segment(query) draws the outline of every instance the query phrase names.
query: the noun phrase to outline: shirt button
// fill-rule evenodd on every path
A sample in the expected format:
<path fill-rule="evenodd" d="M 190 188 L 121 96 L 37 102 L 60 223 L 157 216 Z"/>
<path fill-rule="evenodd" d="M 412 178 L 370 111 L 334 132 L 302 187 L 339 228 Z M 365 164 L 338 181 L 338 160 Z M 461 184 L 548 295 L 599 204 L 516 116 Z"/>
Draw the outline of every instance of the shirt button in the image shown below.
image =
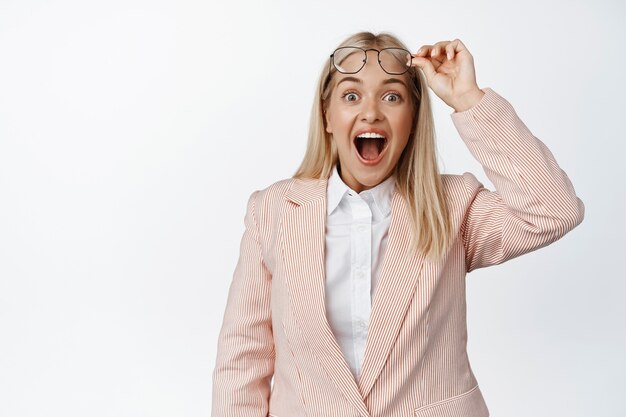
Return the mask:
<path fill-rule="evenodd" d="M 358 227 L 358 231 L 363 232 L 366 230 L 366 227 L 362 225 Z"/>

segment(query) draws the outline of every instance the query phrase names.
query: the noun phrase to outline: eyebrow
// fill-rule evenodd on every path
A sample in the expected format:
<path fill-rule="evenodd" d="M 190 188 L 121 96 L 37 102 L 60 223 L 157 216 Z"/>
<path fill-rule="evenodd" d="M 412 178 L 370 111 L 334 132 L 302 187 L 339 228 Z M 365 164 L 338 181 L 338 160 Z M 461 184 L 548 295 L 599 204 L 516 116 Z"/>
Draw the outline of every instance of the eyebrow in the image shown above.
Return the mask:
<path fill-rule="evenodd" d="M 384 85 L 394 83 L 401 83 L 404 87 L 408 89 L 408 88 L 405 82 L 400 79 L 396 78 L 387 78 L 389 79 L 385 79 L 382 83 Z M 362 84 L 364 82 L 360 79 L 355 77 L 349 76 L 344 78 L 343 78 L 337 83 L 336 87 L 338 87 L 341 82 L 347 81 L 351 81 Z"/>

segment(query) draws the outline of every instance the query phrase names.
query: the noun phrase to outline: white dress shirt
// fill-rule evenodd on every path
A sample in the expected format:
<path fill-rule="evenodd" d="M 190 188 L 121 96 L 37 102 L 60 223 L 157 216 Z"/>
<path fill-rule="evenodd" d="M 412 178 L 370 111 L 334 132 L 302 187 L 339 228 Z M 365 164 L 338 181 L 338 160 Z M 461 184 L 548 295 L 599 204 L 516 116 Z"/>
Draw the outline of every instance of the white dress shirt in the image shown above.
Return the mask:
<path fill-rule="evenodd" d="M 383 182 L 368 190 L 357 193 L 345 184 L 341 178 L 335 165 L 327 185 L 327 220 L 325 240 L 325 266 L 326 270 L 325 295 L 326 317 L 356 380 L 360 373 L 368 330 L 371 306 L 382 263 L 383 256 L 387 243 L 387 237 L 391 216 L 391 201 L 395 184 L 395 178 L 393 174 Z"/>

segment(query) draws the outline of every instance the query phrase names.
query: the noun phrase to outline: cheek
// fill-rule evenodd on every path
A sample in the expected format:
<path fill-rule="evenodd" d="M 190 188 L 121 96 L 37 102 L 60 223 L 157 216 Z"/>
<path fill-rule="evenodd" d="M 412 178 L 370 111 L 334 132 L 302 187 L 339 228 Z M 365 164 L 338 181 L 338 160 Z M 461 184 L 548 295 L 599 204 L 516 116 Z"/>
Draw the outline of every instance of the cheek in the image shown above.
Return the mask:
<path fill-rule="evenodd" d="M 404 136 L 409 134 L 412 129 L 412 114 L 407 111 L 398 109 L 398 111 L 390 114 L 388 119 L 393 127 L 395 133 L 400 137 L 404 138 Z"/>
<path fill-rule="evenodd" d="M 335 111 L 330 119 L 332 125 L 333 133 L 336 137 L 344 137 L 348 136 L 353 129 L 354 125 L 354 116 L 348 112 L 342 111 Z"/>
<path fill-rule="evenodd" d="M 403 114 L 400 120 L 400 123 L 402 127 L 403 132 L 408 136 L 411 131 L 413 127 L 413 116 L 411 111 L 409 110 Z"/>
<path fill-rule="evenodd" d="M 412 116 L 410 115 L 407 117 L 403 117 L 399 122 L 396 132 L 398 136 L 398 152 L 402 152 L 402 151 L 406 146 L 410 139 L 410 137 L 413 127 L 412 121 Z"/>
<path fill-rule="evenodd" d="M 350 122 L 350 121 L 354 120 L 355 114 L 354 110 L 353 110 L 346 108 L 336 108 L 333 117 L 335 121 L 338 125 L 344 125 Z"/>

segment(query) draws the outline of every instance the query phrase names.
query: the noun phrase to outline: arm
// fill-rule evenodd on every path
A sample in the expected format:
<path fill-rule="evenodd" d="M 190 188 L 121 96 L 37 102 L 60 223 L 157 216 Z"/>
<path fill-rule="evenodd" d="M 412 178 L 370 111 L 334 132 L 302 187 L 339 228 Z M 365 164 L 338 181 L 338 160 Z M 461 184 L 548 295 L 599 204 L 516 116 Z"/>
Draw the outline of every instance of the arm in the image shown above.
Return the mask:
<path fill-rule="evenodd" d="M 482 165 L 488 178 L 493 182 L 497 192 L 487 190 L 471 173 L 463 173 L 464 185 L 472 195 L 472 201 L 466 210 L 461 229 L 462 238 L 465 246 L 467 271 L 500 263 L 552 243 L 580 224 L 584 216 L 584 204 L 576 195 L 573 187 L 565 172 L 561 170 L 548 148 L 532 134 L 518 116 L 509 102 L 489 88 L 484 88 L 485 94 L 477 104 L 465 111 L 452 113 L 451 118 L 460 135 L 472 154 Z"/>
<path fill-rule="evenodd" d="M 213 377 L 211 417 L 265 417 L 269 410 L 270 381 L 274 372 L 274 364 L 275 354 L 272 331 L 270 302 L 271 294 L 271 275 L 262 258 L 258 225 L 255 215 L 256 199 L 259 191 L 254 191 L 248 201 L 244 222 L 245 228 L 240 247 L 240 254 L 229 290 L 224 317 L 218 340 L 217 357 Z"/>

